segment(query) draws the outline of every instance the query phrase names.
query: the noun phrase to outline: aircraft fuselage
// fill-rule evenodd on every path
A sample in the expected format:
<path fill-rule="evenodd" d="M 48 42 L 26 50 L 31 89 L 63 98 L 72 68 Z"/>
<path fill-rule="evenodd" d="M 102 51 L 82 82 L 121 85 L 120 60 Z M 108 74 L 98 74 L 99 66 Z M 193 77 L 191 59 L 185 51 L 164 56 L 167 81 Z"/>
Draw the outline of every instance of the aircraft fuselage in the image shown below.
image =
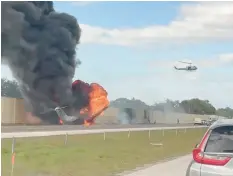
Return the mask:
<path fill-rule="evenodd" d="M 197 70 L 197 67 L 195 66 L 191 66 L 180 68 L 179 68 L 175 66 L 173 67 L 177 70 L 193 71 Z"/>

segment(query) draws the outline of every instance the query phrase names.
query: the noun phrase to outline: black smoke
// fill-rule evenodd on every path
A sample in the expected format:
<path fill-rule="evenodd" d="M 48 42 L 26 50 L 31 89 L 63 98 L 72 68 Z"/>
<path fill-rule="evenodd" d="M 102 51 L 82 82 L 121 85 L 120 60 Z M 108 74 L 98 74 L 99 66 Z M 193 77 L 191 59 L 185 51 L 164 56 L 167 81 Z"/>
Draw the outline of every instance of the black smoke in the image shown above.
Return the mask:
<path fill-rule="evenodd" d="M 65 13 L 59 13 L 54 10 L 53 6 L 53 2 L 42 1 L 14 2 L 1 2 L 2 20 L 1 18 L 2 29 L 1 35 L 2 43 L 2 62 L 8 65 L 14 76 L 18 81 L 28 111 L 44 120 L 54 123 L 58 123 L 58 118 L 55 112 L 43 113 L 58 106 L 66 106 L 71 107 L 76 100 L 73 95 L 71 87 L 75 69 L 79 62 L 76 58 L 76 47 L 79 43 L 81 34 L 81 30 L 75 17 Z"/>

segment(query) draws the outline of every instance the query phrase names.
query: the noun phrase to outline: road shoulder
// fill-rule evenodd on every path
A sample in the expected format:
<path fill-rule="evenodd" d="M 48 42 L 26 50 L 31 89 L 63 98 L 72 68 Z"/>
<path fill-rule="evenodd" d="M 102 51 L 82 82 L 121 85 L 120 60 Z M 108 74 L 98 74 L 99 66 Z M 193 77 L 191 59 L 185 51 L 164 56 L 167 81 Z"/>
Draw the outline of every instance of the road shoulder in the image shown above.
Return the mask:
<path fill-rule="evenodd" d="M 144 167 L 138 168 L 134 170 L 127 173 L 128 172 L 125 172 L 118 175 L 120 176 L 153 176 L 157 173 L 159 173 L 160 176 L 185 176 L 186 170 L 192 158 L 191 155 L 186 155 L 176 158 L 171 158 L 155 164 L 153 165 L 145 165 Z"/>

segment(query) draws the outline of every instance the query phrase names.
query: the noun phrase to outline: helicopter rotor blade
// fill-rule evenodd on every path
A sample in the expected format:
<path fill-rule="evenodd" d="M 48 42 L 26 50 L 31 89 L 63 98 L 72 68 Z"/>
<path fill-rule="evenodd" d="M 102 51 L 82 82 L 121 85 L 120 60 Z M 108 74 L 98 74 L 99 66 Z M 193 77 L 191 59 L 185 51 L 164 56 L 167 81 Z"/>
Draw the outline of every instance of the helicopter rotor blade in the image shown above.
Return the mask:
<path fill-rule="evenodd" d="M 180 61 L 178 62 L 189 64 L 193 64 L 191 62 Z"/>

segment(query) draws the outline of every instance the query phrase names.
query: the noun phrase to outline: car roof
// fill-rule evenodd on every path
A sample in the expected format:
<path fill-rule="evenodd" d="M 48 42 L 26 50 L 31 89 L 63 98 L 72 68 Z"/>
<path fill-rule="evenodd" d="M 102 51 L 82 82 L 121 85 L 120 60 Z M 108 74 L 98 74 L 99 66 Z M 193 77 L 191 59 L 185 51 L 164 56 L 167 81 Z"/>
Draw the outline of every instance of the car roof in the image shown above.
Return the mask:
<path fill-rule="evenodd" d="M 233 126 L 233 119 L 220 119 L 216 121 L 210 126 L 209 130 L 210 129 L 214 129 L 221 126 L 230 126 L 228 125 L 232 126 L 231 125 Z"/>

